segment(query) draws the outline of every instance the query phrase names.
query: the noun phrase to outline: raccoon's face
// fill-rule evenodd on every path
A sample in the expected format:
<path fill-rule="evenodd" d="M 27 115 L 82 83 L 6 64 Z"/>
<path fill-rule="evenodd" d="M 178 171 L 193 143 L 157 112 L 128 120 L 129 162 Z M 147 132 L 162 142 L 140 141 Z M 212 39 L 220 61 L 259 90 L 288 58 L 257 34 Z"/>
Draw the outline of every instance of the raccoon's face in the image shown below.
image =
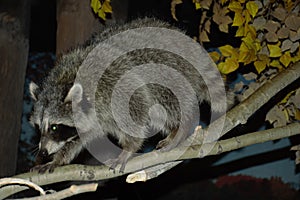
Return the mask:
<path fill-rule="evenodd" d="M 62 124 L 53 124 L 51 125 L 50 125 L 47 131 L 43 133 L 41 133 L 41 136 L 39 144 L 39 152 L 37 156 L 37 162 L 40 163 L 44 163 L 50 159 L 51 159 L 52 155 L 53 155 L 63 147 L 66 143 L 71 141 L 77 137 L 78 137 L 76 130 L 76 128 L 67 126 Z"/>
<path fill-rule="evenodd" d="M 66 143 L 71 141 L 75 139 L 78 135 L 73 121 L 71 99 L 68 92 L 65 97 L 61 97 L 57 94 L 49 95 L 49 91 L 44 90 L 39 92 L 36 84 L 30 82 L 30 92 L 33 99 L 35 100 L 33 112 L 30 119 L 31 124 L 35 127 L 36 131 L 40 134 L 39 151 L 38 157 L 39 162 L 43 162 L 43 160 L 46 160 L 62 148 Z"/>

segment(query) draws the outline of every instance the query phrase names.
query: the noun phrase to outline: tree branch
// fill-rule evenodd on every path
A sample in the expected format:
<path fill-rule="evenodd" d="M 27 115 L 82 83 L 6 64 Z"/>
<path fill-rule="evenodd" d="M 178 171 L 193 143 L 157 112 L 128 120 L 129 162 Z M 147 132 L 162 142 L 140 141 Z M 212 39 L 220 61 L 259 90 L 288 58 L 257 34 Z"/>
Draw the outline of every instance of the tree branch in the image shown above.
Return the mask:
<path fill-rule="evenodd" d="M 183 161 L 174 161 L 167 163 L 163 164 L 159 164 L 141 171 L 136 172 L 127 176 L 126 181 L 128 183 L 134 183 L 140 181 L 144 182 L 151 179 L 158 177 L 158 176 L 176 166 L 182 162 Z"/>
<path fill-rule="evenodd" d="M 8 185 L 25 185 L 34 189 L 40 192 L 41 195 L 45 195 L 46 194 L 44 190 L 41 187 L 34 183 L 28 180 L 26 180 L 18 178 L 3 178 L 1 179 L 0 180 L 0 188 L 5 186 Z"/>
<path fill-rule="evenodd" d="M 201 153 L 207 148 L 211 149 L 207 155 L 215 155 L 241 148 L 254 144 L 288 137 L 299 134 L 300 127 L 300 123 L 297 122 L 284 127 L 277 128 L 246 134 L 241 136 L 219 141 L 214 143 L 208 143 L 201 145 L 194 145 L 187 148 L 183 147 L 178 147 L 168 152 L 153 151 L 131 159 L 127 164 L 124 173 L 110 170 L 107 166 L 103 165 L 99 166 L 69 165 L 56 168 L 54 173 L 37 174 L 36 172 L 26 173 L 15 176 L 17 178 L 29 179 L 39 185 L 43 185 L 66 181 L 87 181 L 104 180 L 133 172 L 163 163 L 187 159 L 198 158 L 203 156 Z M 0 189 L 0 199 L 4 198 L 12 194 L 28 188 L 22 186 L 9 186 Z"/>
<path fill-rule="evenodd" d="M 61 191 L 50 194 L 45 195 L 36 197 L 29 198 L 15 199 L 18 200 L 55 200 L 62 199 L 82 193 L 91 192 L 97 191 L 96 190 L 99 184 L 95 183 L 90 183 L 92 184 L 74 185 L 73 185 L 68 188 Z"/>

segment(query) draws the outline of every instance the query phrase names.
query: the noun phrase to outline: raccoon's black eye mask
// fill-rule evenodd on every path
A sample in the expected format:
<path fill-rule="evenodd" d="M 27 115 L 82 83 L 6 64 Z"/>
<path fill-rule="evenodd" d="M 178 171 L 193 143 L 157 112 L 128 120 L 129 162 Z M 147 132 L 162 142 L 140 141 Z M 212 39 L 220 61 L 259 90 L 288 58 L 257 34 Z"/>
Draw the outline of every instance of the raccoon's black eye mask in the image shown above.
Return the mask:
<path fill-rule="evenodd" d="M 57 141 L 65 141 L 72 137 L 77 135 L 77 132 L 75 127 L 72 127 L 60 124 L 51 124 L 49 128 L 49 132 L 52 138 Z"/>

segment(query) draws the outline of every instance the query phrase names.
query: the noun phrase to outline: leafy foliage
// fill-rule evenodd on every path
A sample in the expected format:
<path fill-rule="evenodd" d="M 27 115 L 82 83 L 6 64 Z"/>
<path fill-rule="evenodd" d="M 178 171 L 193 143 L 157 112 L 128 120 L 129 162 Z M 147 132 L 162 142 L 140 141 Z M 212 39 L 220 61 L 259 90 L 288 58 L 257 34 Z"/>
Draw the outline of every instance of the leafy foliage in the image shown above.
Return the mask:
<path fill-rule="evenodd" d="M 282 127 L 296 121 L 300 121 L 300 88 L 292 91 L 287 95 L 279 102 L 268 112 L 266 116 L 266 120 L 275 127 Z M 239 82 L 235 84 L 234 92 L 236 91 L 239 101 L 242 101 L 249 97 L 254 91 L 272 79 L 278 72 L 274 69 L 266 70 L 259 75 L 252 72 L 243 75 L 243 79 Z"/>
<path fill-rule="evenodd" d="M 211 29 L 212 23 L 216 23 L 220 31 L 226 33 L 230 36 L 229 32 L 229 28 L 236 27 L 235 35 L 236 39 L 242 40 L 239 47 L 234 47 L 228 44 L 219 48 L 219 52 L 211 52 L 214 61 L 218 62 L 218 68 L 224 74 L 228 74 L 236 70 L 242 66 L 253 64 L 257 72 L 260 73 L 271 66 L 281 70 L 300 60 L 300 52 L 299 48 L 300 36 L 300 1 L 286 0 L 277 1 L 271 0 L 256 1 L 250 0 L 219 0 L 215 1 L 209 0 L 192 0 L 196 8 L 201 11 L 201 16 L 199 28 L 199 42 L 210 42 L 209 36 Z M 181 3 L 181 0 L 172 0 L 173 7 L 171 10 L 172 14 L 175 19 L 175 6 Z"/>
<path fill-rule="evenodd" d="M 216 62 L 221 73 L 228 74 L 242 68 L 248 68 L 243 71 L 249 71 L 249 67 L 253 67 L 248 74 L 243 74 L 240 82 L 235 84 L 234 90 L 238 95 L 239 100 L 243 101 L 262 85 L 271 79 L 280 71 L 299 61 L 300 61 L 300 1 L 298 0 L 230 0 L 193 0 L 196 9 L 200 11 L 199 34 L 198 39 L 200 43 L 204 43 L 215 42 L 210 40 L 211 31 L 213 26 L 217 25 L 219 31 L 224 33 L 232 40 L 239 41 L 238 45 L 234 46 L 227 44 L 223 46 L 219 46 L 216 51 L 210 52 L 211 58 Z M 291 92 L 280 102 L 276 105 L 267 113 L 266 118 L 274 127 L 280 127 L 296 121 L 300 121 L 300 88 Z M 180 0 L 172 0 L 172 16 L 176 19 L 175 6 L 183 2 Z M 296 154 L 296 164 L 300 164 L 300 145 L 294 147 Z"/>
<path fill-rule="evenodd" d="M 91 0 L 91 6 L 93 10 L 99 17 L 105 21 L 106 19 L 106 14 L 108 13 L 112 13 L 112 8 L 110 4 L 110 0 Z"/>
<path fill-rule="evenodd" d="M 296 120 L 300 121 L 300 89 L 295 90 L 297 91 L 293 91 L 288 94 L 280 103 L 270 110 L 266 117 L 267 120 L 274 124 L 275 127 L 284 126 L 291 122 Z"/>

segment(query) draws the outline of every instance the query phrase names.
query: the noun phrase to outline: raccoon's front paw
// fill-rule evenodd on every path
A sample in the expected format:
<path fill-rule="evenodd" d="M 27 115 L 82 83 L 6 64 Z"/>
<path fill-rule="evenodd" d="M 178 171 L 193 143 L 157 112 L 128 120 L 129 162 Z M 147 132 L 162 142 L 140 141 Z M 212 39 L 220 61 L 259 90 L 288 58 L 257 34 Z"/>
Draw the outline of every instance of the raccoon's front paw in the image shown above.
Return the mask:
<path fill-rule="evenodd" d="M 113 170 L 114 174 L 116 170 L 117 170 L 119 165 L 120 165 L 119 172 L 122 173 L 123 173 L 126 165 L 126 160 L 125 162 L 117 158 L 115 159 L 111 159 L 107 160 L 104 164 L 108 166 L 109 168 L 109 170 Z"/>
<path fill-rule="evenodd" d="M 59 166 L 58 165 L 54 163 L 50 162 L 42 165 L 40 165 L 34 166 L 30 171 L 32 172 L 37 171 L 38 173 L 42 173 L 41 174 L 46 172 L 53 173 L 55 167 Z"/>

